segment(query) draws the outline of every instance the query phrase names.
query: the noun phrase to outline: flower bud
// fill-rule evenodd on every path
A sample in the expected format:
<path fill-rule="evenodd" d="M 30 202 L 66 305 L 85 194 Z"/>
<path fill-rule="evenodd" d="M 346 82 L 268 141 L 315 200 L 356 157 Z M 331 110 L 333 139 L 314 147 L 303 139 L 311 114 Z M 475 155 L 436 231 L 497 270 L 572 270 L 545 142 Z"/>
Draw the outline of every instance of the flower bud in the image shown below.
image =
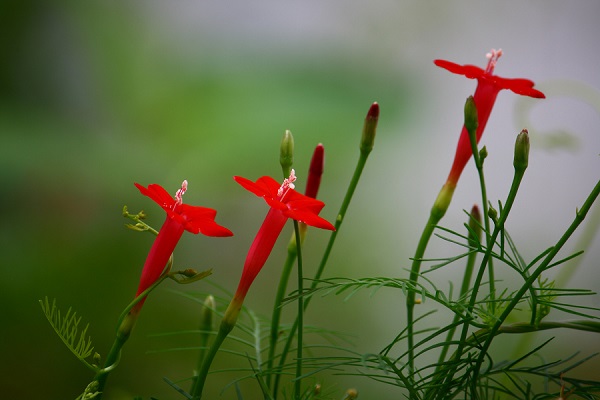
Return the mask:
<path fill-rule="evenodd" d="M 316 198 L 320 185 L 321 179 L 324 169 L 324 149 L 323 145 L 319 143 L 314 150 L 313 155 L 311 159 L 307 181 L 306 186 L 305 195 L 312 198 Z"/>
<path fill-rule="evenodd" d="M 473 132 L 474 135 L 478 126 L 478 118 L 477 109 L 474 100 L 473 96 L 469 96 L 465 104 L 464 111 L 464 124 L 468 132 Z"/>
<path fill-rule="evenodd" d="M 516 170 L 523 171 L 527 168 L 528 164 L 528 159 L 530 147 L 530 143 L 527 129 L 523 129 L 518 135 L 516 140 L 515 147 L 514 160 L 513 164 Z"/>
<path fill-rule="evenodd" d="M 202 341 L 206 342 L 208 338 L 208 334 L 206 332 L 212 331 L 213 327 L 213 316 L 214 310 L 216 306 L 214 297 L 212 295 L 208 295 L 205 300 L 203 304 L 202 309 L 200 313 L 200 330 L 203 331 L 202 336 Z"/>
<path fill-rule="evenodd" d="M 369 110 L 365 119 L 363 129 L 361 141 L 360 145 L 360 149 L 361 153 L 365 154 L 369 154 L 373 148 L 376 132 L 377 125 L 380 111 L 378 103 L 374 102 L 371 106 Z"/>
<path fill-rule="evenodd" d="M 480 161 L 483 165 L 483 161 L 487 158 L 488 154 L 488 152 L 486 146 L 484 146 L 480 149 L 479 154 Z"/>
<path fill-rule="evenodd" d="M 431 210 L 431 216 L 437 221 L 441 220 L 441 219 L 445 214 L 451 202 L 453 195 L 454 191 L 456 187 L 452 182 L 447 182 L 442 188 L 439 193 L 437 197 Z"/>
<path fill-rule="evenodd" d="M 495 208 L 490 205 L 489 206 L 488 211 L 488 215 L 491 220 L 495 223 L 497 223 L 498 219 L 498 212 Z"/>
<path fill-rule="evenodd" d="M 280 147 L 280 165 L 281 165 L 284 177 L 288 177 L 290 174 L 294 159 L 294 142 L 292 134 L 289 130 L 286 130 L 282 139 Z"/>
<path fill-rule="evenodd" d="M 344 397 L 344 400 L 354 400 L 358 398 L 358 390 L 354 388 L 351 388 L 347 390 Z"/>
<path fill-rule="evenodd" d="M 469 241 L 472 246 L 476 246 L 479 241 L 481 237 L 482 227 L 482 223 L 481 214 L 478 206 L 474 205 L 471 210 L 468 224 L 469 228 Z"/>

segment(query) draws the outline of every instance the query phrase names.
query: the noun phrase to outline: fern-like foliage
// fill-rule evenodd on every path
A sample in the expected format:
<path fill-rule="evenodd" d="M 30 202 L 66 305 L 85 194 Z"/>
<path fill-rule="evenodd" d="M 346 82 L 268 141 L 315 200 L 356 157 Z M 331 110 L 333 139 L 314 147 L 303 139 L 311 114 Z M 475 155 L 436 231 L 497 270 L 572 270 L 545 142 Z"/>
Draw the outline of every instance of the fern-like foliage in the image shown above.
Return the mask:
<path fill-rule="evenodd" d="M 50 302 L 46 296 L 45 299 L 39 301 L 43 311 L 51 326 L 71 352 L 85 365 L 92 370 L 98 372 L 98 367 L 87 362 L 86 359 L 92 355 L 94 348 L 92 345 L 91 337 L 87 336 L 87 332 L 89 325 L 88 323 L 83 330 L 79 333 L 79 326 L 81 319 L 70 307 L 64 315 L 57 307 L 55 298 L 50 305 Z"/>

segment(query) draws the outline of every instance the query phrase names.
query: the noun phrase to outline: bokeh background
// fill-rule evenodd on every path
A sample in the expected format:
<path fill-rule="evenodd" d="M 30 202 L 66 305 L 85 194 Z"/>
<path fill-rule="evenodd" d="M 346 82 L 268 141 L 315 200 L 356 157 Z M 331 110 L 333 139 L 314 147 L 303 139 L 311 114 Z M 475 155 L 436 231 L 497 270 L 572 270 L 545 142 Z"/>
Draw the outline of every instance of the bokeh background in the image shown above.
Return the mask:
<path fill-rule="evenodd" d="M 464 99 L 475 90 L 475 83 L 435 67 L 431 60 L 438 58 L 484 66 L 488 49 L 501 47 L 505 54 L 495 70 L 500 76 L 532 78 L 548 98 L 542 102 L 519 98 L 510 92 L 501 92 L 482 142 L 491 154 L 486 161 L 490 200 L 505 199 L 512 174 L 512 148 L 516 133 L 525 126 L 531 131 L 532 148 L 530 166 L 508 227 L 529 260 L 558 239 L 598 178 L 600 142 L 598 104 L 600 50 L 598 46 L 600 5 L 597 1 L 455 2 L 379 0 L 373 1 L 122 1 L 50 2 L 6 0 L 0 3 L 0 297 L 2 306 L 0 398 L 76 398 L 92 377 L 69 353 L 46 322 L 37 301 L 45 296 L 56 299 L 61 310 L 72 306 L 88 323 L 97 350 L 105 355 L 112 342 L 116 317 L 134 294 L 140 269 L 153 238 L 124 229 L 123 205 L 150 213 L 149 224 L 159 227 L 164 212 L 137 192 L 132 183 L 159 183 L 174 193 L 184 178 L 191 183 L 185 201 L 219 209 L 218 221 L 235 232 L 234 238 L 218 239 L 185 235 L 175 255 L 179 265 L 214 269 L 213 282 L 234 291 L 247 249 L 266 212 L 265 204 L 233 183 L 232 175 L 279 177 L 278 144 L 285 129 L 291 129 L 296 141 L 296 168 L 302 181 L 313 146 L 322 141 L 328 155 L 320 197 L 328 204 L 322 214 L 333 221 L 355 164 L 363 118 L 372 101 L 380 102 L 381 112 L 377 141 L 333 253 L 326 276 L 407 276 L 406 268 L 431 205 L 449 170 L 461 122 Z M 151 334 L 197 328 L 198 305 L 173 291 L 200 292 L 214 290 L 203 282 L 185 288 L 168 282 L 149 298 L 119 367 L 109 380 L 110 399 L 179 398 L 161 379 L 179 380 L 190 376 L 197 352 L 161 350 L 195 345 L 196 335 L 157 338 Z M 358 352 L 376 352 L 403 327 L 403 294 L 384 289 L 373 296 L 364 292 L 348 300 L 332 296 L 316 300 L 307 317 L 310 323 L 350 334 Z M 250 292 L 246 303 L 260 314 L 268 315 L 289 230 Z M 563 358 L 581 349 L 584 356 L 598 350 L 598 338 L 590 334 L 551 332 L 533 338 L 533 344 L 557 335 L 544 357 Z M 460 230 L 465 210 L 481 200 L 473 166 L 467 166 L 444 224 Z M 341 398 L 346 387 L 357 387 L 363 398 L 398 398 L 399 391 L 357 377 L 324 377 L 333 398 Z M 597 290 L 599 242 L 591 230 L 588 250 L 569 285 Z M 305 270 L 312 271 L 328 235 L 314 231 L 307 241 Z M 458 264 L 435 275 L 442 288 L 459 275 Z M 459 250 L 437 240 L 430 256 L 453 255 Z M 210 386 L 210 398 L 217 398 L 230 376 Z M 597 360 L 581 370 L 591 378 L 600 367 Z M 248 381 L 242 387 L 250 399 L 257 385 Z M 579 300 L 582 305 L 599 306 L 598 297 Z M 224 399 L 236 398 L 232 388 L 222 393 Z M 577 248 L 579 233 L 564 254 Z M 499 274 L 507 285 L 512 274 Z"/>

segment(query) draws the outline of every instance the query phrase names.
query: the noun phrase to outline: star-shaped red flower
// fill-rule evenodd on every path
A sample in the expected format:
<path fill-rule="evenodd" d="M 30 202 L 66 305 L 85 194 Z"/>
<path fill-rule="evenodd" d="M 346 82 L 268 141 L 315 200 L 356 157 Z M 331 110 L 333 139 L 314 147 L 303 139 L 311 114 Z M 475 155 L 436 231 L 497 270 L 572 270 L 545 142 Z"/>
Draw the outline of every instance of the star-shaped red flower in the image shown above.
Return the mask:
<path fill-rule="evenodd" d="M 137 183 L 134 184 L 140 191 L 144 195 L 152 199 L 167 212 L 167 216 L 183 226 L 184 229 L 194 234 L 202 233 L 207 236 L 221 237 L 232 236 L 233 234 L 230 230 L 217 224 L 214 220 L 217 213 L 214 209 L 205 207 L 188 205 L 181 202 L 181 197 L 185 191 L 182 187 L 174 199 L 162 186 L 155 184 L 150 184 L 147 188 Z M 185 185 L 187 188 L 187 181 Z"/>
<path fill-rule="evenodd" d="M 476 132 L 476 139 L 478 143 L 483 133 L 499 92 L 505 88 L 518 94 L 536 98 L 546 98 L 541 91 L 534 89 L 534 82 L 527 79 L 517 78 L 513 79 L 503 78 L 493 74 L 497 62 L 502 54 L 502 50 L 492 50 L 487 56 L 489 61 L 485 70 L 473 65 L 461 65 L 445 60 L 435 60 L 434 64 L 456 74 L 462 75 L 470 79 L 477 79 L 478 83 L 473 98 L 477 109 L 478 125 Z M 466 128 L 463 126 L 457 147 L 455 157 L 447 182 L 450 187 L 455 187 L 464 168 L 472 154 L 470 140 Z"/>
<path fill-rule="evenodd" d="M 147 187 L 134 183 L 143 195 L 147 196 L 153 200 L 166 211 L 167 217 L 160 230 L 150 250 L 143 267 L 136 296 L 142 293 L 148 288 L 160 277 L 184 231 L 188 231 L 195 234 L 201 233 L 208 236 L 224 237 L 234 235 L 230 230 L 217 224 L 214 220 L 216 213 L 214 209 L 183 204 L 182 197 L 187 189 L 187 181 L 184 181 L 174 198 L 162 187 L 157 184 L 151 184 Z M 138 313 L 146 299 L 142 299 L 132 311 Z"/>
<path fill-rule="evenodd" d="M 314 227 L 331 230 L 335 230 L 333 225 L 318 215 L 325 205 L 323 202 L 304 195 L 289 187 L 284 191 L 279 192 L 282 187 L 279 183 L 269 176 L 264 176 L 259 178 L 254 182 L 243 177 L 235 176 L 234 180 L 247 190 L 264 199 L 270 207 L 280 210 L 285 216 Z"/>

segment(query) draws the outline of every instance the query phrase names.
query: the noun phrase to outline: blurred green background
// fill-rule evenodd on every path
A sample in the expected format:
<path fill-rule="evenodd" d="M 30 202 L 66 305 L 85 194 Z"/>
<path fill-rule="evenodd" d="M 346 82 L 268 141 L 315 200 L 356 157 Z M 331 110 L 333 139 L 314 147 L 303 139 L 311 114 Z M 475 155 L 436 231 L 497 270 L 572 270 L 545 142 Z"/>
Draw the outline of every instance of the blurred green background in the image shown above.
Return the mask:
<path fill-rule="evenodd" d="M 45 320 L 37 301 L 45 296 L 56 299 L 61 310 L 72 306 L 88 323 L 96 349 L 105 355 L 112 341 L 116 319 L 136 291 L 138 275 L 153 238 L 124 229 L 123 204 L 133 212 L 145 209 L 153 226 L 160 227 L 164 212 L 137 191 L 132 183 L 158 183 L 174 194 L 183 179 L 190 181 L 186 203 L 217 208 L 218 221 L 235 232 L 234 238 L 218 239 L 185 235 L 175 255 L 178 265 L 214 269 L 212 280 L 231 291 L 235 289 L 247 249 L 266 212 L 265 204 L 233 183 L 232 175 L 279 177 L 278 148 L 284 129 L 291 129 L 296 141 L 296 167 L 301 188 L 312 150 L 319 141 L 325 145 L 327 161 L 320 197 L 327 203 L 322 215 L 333 221 L 356 161 L 363 118 L 370 104 L 377 100 L 382 108 L 377 141 L 331 260 L 327 276 L 407 276 L 406 269 L 430 206 L 446 176 L 458 136 L 464 99 L 474 91 L 475 83 L 436 68 L 431 61 L 436 58 L 485 66 L 484 54 L 493 46 L 505 50 L 496 71 L 500 76 L 533 78 L 549 99 L 535 104 L 507 92 L 500 95 L 483 140 L 491 155 L 486 161 L 490 200 L 503 199 L 510 185 L 513 137 L 523 127 L 514 108 L 534 105 L 526 115 L 532 138 L 531 166 L 508 227 L 528 260 L 556 241 L 599 176 L 599 111 L 582 99 L 585 89 L 596 95 L 600 86 L 599 3 L 591 0 L 573 4 L 556 1 L 502 2 L 362 1 L 246 2 L 73 1 L 51 2 L 6 0 L 0 3 L 0 223 L 2 324 L 0 398 L 75 399 L 92 377 L 68 352 Z M 198 305 L 171 291 L 202 292 L 212 288 L 202 282 L 186 288 L 167 282 L 149 298 L 119 367 L 109 379 L 109 399 L 140 397 L 179 398 L 162 380 L 188 378 L 196 361 L 194 351 L 147 353 L 152 350 L 195 345 L 195 336 L 156 338 L 153 333 L 197 328 Z M 308 322 L 351 334 L 359 352 L 376 352 L 402 328 L 402 295 L 384 290 L 373 297 L 366 292 L 346 301 L 332 296 L 316 300 Z M 251 290 L 246 304 L 261 314 L 269 314 L 289 229 Z M 460 229 L 464 210 L 480 200 L 472 165 L 465 172 L 443 225 Z M 400 392 L 352 377 L 328 377 L 326 382 L 340 399 L 346 387 L 358 387 L 362 398 L 396 398 Z M 596 336 L 554 332 L 558 337 L 550 346 L 556 358 L 599 349 Z M 571 285 L 598 289 L 598 238 L 594 239 Z M 311 231 L 306 250 L 306 269 L 311 272 L 328 235 Z M 456 249 L 438 241 L 431 256 L 453 255 Z M 449 269 L 436 276 L 442 286 L 459 274 Z M 209 388 L 212 399 L 231 377 Z M 597 296 L 581 303 L 600 306 Z M 243 387 L 250 393 L 256 387 L 251 381 Z M 222 398 L 236 398 L 230 388 Z M 587 371 L 600 368 L 598 360 Z"/>

